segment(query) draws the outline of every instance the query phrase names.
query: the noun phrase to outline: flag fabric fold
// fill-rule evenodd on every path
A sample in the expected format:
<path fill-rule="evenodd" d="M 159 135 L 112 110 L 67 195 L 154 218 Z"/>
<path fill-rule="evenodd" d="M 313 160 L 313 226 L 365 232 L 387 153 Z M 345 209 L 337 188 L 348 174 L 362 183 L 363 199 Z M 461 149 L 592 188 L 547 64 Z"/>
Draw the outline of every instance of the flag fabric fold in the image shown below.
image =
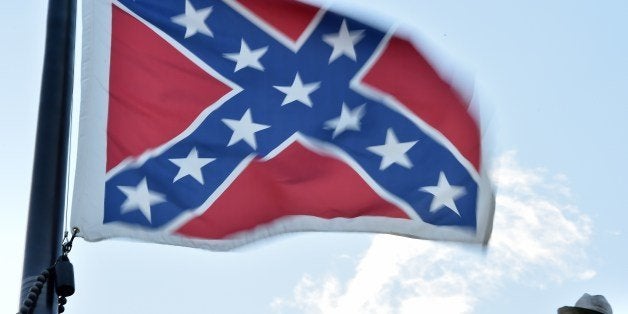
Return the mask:
<path fill-rule="evenodd" d="M 491 188 L 482 165 L 482 149 L 479 126 L 454 88 L 438 74 L 414 43 L 390 30 L 382 30 L 356 19 L 296 1 L 282 0 L 197 1 L 185 0 L 132 1 L 87 0 L 83 8 L 83 44 L 82 93 L 78 150 L 71 223 L 86 240 L 125 237 L 160 243 L 224 250 L 275 234 L 303 231 L 346 231 L 386 233 L 425 239 L 486 243 L 490 236 L 494 206 Z"/>

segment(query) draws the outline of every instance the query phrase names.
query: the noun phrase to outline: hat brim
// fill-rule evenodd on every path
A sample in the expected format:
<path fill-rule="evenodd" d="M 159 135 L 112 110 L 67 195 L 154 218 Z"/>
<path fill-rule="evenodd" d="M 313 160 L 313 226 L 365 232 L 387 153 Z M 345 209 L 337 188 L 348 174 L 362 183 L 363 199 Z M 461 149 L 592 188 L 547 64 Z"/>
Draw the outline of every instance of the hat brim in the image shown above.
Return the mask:
<path fill-rule="evenodd" d="M 558 314 L 604 314 L 600 312 L 595 310 L 594 310 L 578 307 L 565 306 L 558 309 Z"/>

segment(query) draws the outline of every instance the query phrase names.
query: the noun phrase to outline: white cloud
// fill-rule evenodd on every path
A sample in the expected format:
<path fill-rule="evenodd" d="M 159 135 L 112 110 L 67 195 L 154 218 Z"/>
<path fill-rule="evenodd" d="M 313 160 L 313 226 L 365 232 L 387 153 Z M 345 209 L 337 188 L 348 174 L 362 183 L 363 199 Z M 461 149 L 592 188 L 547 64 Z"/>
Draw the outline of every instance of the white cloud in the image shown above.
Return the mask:
<path fill-rule="evenodd" d="M 334 274 L 318 280 L 306 275 L 296 287 L 292 299 L 275 299 L 272 305 L 277 312 L 324 313 L 415 313 L 418 308 L 430 313 L 472 313 L 475 305 L 484 298 L 495 296 L 505 284 L 516 284 L 543 288 L 550 284 L 556 284 L 568 279 L 588 280 L 596 275 L 595 270 L 589 269 L 585 250 L 592 232 L 591 220 L 571 203 L 567 177 L 561 174 L 553 175 L 544 169 L 525 169 L 517 164 L 515 152 L 509 152 L 498 159 L 493 174 L 493 180 L 498 187 L 496 200 L 497 204 L 493 235 L 487 250 L 483 252 L 456 244 L 421 241 L 386 235 L 375 236 L 370 247 L 358 263 L 355 275 L 346 282 L 341 282 Z"/>

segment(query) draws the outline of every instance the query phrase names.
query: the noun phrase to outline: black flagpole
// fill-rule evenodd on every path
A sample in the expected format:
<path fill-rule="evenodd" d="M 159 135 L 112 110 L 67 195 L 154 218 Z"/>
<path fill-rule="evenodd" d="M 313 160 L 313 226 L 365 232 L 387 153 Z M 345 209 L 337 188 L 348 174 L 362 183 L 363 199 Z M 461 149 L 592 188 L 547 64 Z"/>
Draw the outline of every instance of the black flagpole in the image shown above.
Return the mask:
<path fill-rule="evenodd" d="M 74 49 L 76 10 L 76 0 L 49 0 L 45 51 L 41 89 L 34 162 L 32 177 L 30 203 L 25 248 L 20 306 L 27 297 L 29 289 L 41 272 L 52 265 L 61 252 L 61 247 L 65 202 L 69 129 L 73 84 Z M 53 288 L 46 284 L 43 288 L 32 313 L 57 313 L 57 299 Z"/>

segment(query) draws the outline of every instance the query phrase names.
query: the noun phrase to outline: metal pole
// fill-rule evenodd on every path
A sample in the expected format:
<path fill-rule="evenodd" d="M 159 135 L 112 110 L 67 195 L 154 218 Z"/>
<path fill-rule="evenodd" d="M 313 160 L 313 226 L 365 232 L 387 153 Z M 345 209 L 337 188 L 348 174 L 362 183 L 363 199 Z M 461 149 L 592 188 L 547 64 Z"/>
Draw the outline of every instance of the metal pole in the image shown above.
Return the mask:
<path fill-rule="evenodd" d="M 33 171 L 31 189 L 30 204 L 26 237 L 20 304 L 24 301 L 31 285 L 42 271 L 52 265 L 61 252 L 66 185 L 69 129 L 73 84 L 73 77 L 76 7 L 76 0 L 49 0 L 45 51 Z M 57 302 L 54 288 L 45 284 L 32 313 L 57 313 Z"/>

